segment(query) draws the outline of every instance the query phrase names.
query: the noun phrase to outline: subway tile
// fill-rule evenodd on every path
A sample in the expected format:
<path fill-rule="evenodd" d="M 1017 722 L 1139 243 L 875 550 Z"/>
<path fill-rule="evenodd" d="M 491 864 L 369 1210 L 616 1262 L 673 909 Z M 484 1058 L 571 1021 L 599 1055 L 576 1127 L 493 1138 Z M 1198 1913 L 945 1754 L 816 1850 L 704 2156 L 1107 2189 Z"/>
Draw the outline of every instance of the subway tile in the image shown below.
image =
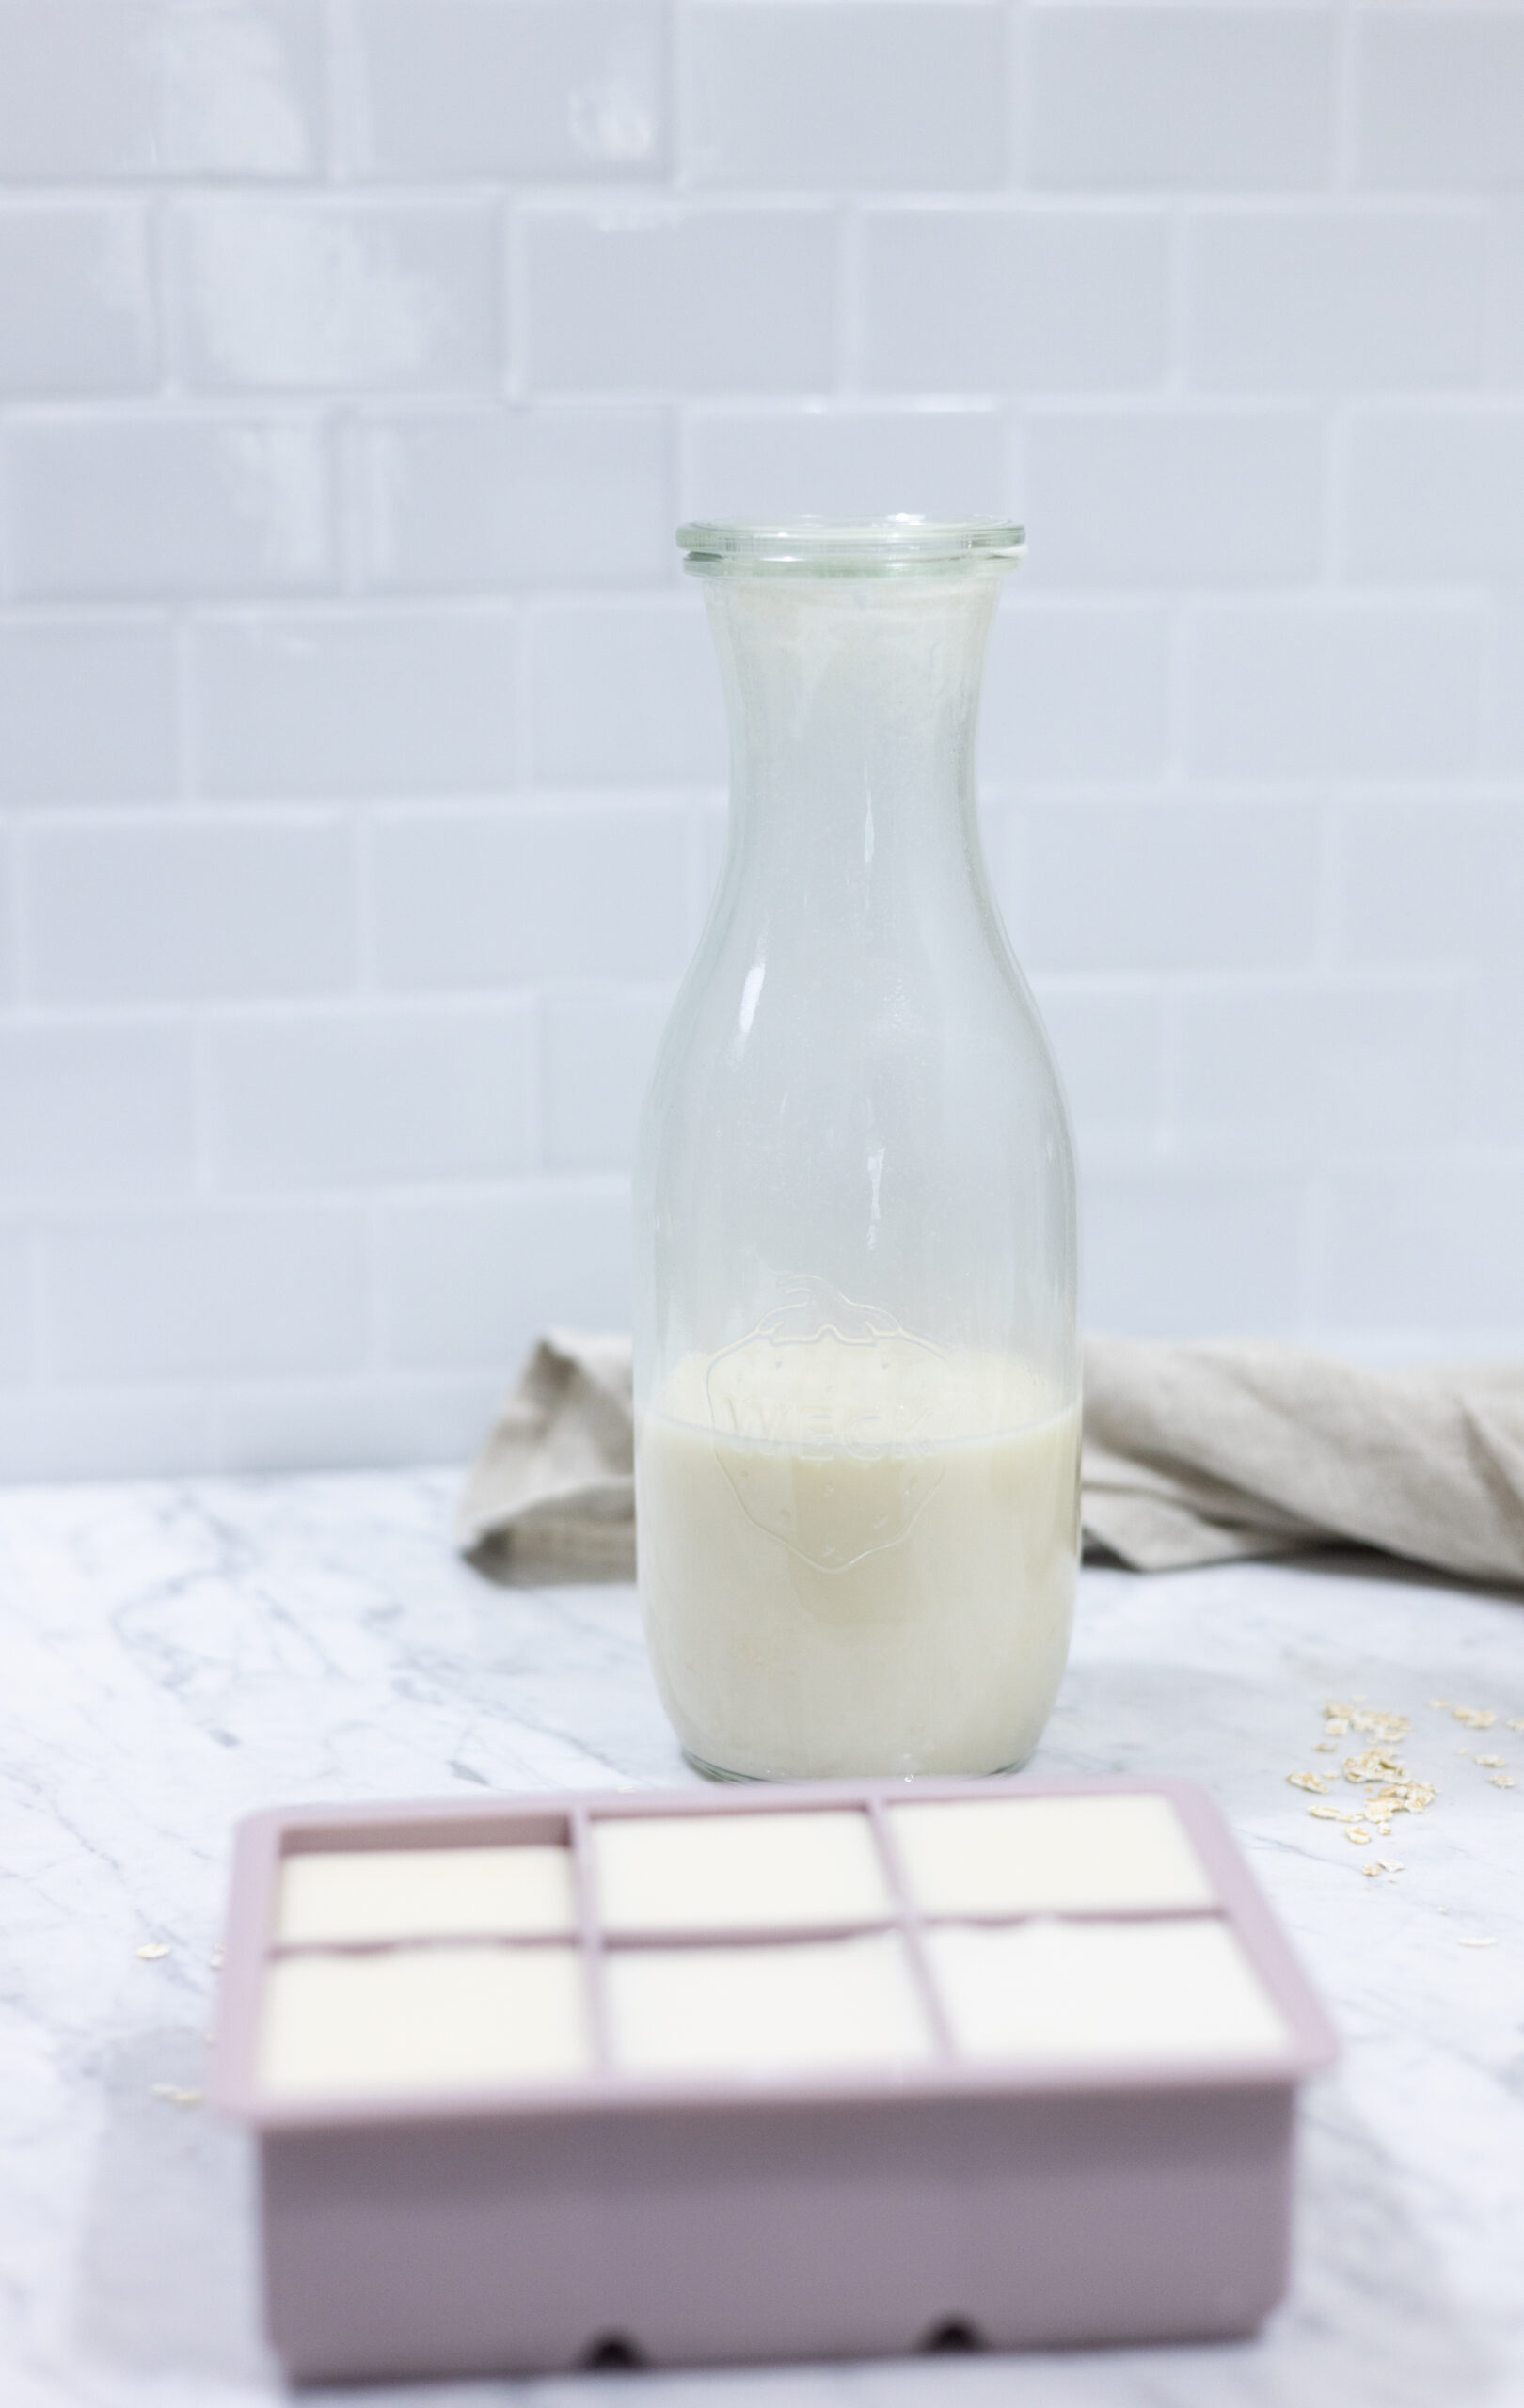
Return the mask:
<path fill-rule="evenodd" d="M 1356 576 L 1395 583 L 1513 580 L 1524 570 L 1524 411 L 1478 413 L 1468 409 L 1357 412 L 1346 424 L 1342 552 L 1346 569 Z"/>
<path fill-rule="evenodd" d="M 1389 970 L 1501 968 L 1517 960 L 1524 918 L 1524 801 L 1472 802 L 1448 795 L 1431 801 L 1389 799 L 1346 804 L 1338 815 L 1334 938 L 1340 961 L 1354 967 Z"/>
<path fill-rule="evenodd" d="M 167 623 L 132 620 L 97 620 L 75 615 L 69 618 L 0 624 L 0 803 L 141 803 L 171 795 L 176 780 L 172 638 Z"/>
<path fill-rule="evenodd" d="M 0 1226 L 0 1389 L 24 1386 L 34 1379 L 38 1369 L 35 1332 L 34 1247 L 30 1231 L 22 1225 Z M 0 1441 L 0 1480 L 25 1476 L 9 1468 L 4 1444 Z"/>
<path fill-rule="evenodd" d="M 238 594 L 309 590 L 327 580 L 333 569 L 329 470 L 325 436 L 317 425 L 291 420 L 96 420 L 13 426 L 7 444 L 11 483 L 13 585 L 23 598 Z"/>
<path fill-rule="evenodd" d="M 1030 174 L 1039 184 L 1085 189 L 1174 187 L 1296 190 L 1326 182 L 1333 164 L 1336 24 L 1331 11 L 1298 7 L 1109 7 L 1036 8 L 1030 17 L 1027 111 L 1030 124 Z"/>
<path fill-rule="evenodd" d="M 493 790 L 512 784 L 515 774 L 513 689 L 516 642 L 512 620 L 500 611 L 453 612 L 388 609 L 334 616 L 320 614 L 204 622 L 194 630 L 192 655 L 194 739 L 201 791 L 219 800 L 372 798 Z"/>
<path fill-rule="evenodd" d="M 118 202 L 109 207 L 35 205 L 0 211 L 0 393 L 9 396 L 70 396 L 143 390 L 156 375 L 157 335 L 146 235 L 146 212 Z"/>
<path fill-rule="evenodd" d="M 341 202 L 309 198 L 302 201 L 218 199 L 183 203 L 169 229 L 172 340 L 179 371 L 195 390 L 280 389 L 326 391 L 482 390 L 498 381 L 500 343 L 500 250 L 496 207 L 485 199 Z"/>
<path fill-rule="evenodd" d="M 1296 1332 L 1303 1311 L 1303 1188 L 1297 1180 L 1191 1166 L 1090 1171 L 1083 1199 L 1083 1321 L 1087 1327 L 1109 1333 L 1176 1339 L 1246 1335 L 1291 1336 Z"/>
<path fill-rule="evenodd" d="M 1084 604 L 1019 603 L 1009 596 L 995 620 L 985 674 L 979 741 L 981 767 L 989 777 L 1016 781 L 1094 781 L 1153 778 L 1167 766 L 1169 752 L 1169 633 L 1165 613 L 1148 606 L 1100 601 Z"/>
<path fill-rule="evenodd" d="M 1358 179 L 1371 186 L 1466 192 L 1524 186 L 1524 24 L 1513 8 L 1472 9 L 1452 5 L 1430 8 L 1358 10 L 1355 19 L 1355 134 Z"/>
<path fill-rule="evenodd" d="M 1138 209 L 1113 213 L 907 207 L 868 211 L 862 227 L 865 380 L 886 392 L 1113 391 L 1156 387 L 1170 356 L 1169 232 L 1163 214 Z"/>
<path fill-rule="evenodd" d="M 387 1361 L 404 1368 L 491 1368 L 504 1383 L 517 1370 L 533 1341 L 548 1325 L 607 1331 L 628 1328 L 630 1309 L 630 1226 L 627 1196 L 621 1182 L 588 1190 L 553 1185 L 500 1197 L 393 1203 L 383 1212 L 379 1263 Z"/>
<path fill-rule="evenodd" d="M 367 1222 L 359 1209 L 283 1206 L 272 1208 L 189 1207 L 56 1223 L 42 1238 L 45 1342 L 50 1374 L 64 1385 L 175 1382 L 221 1377 L 336 1372 L 359 1367 L 368 1346 L 371 1291 Z"/>
<path fill-rule="evenodd" d="M 1036 983 L 1037 1001 L 1057 1060 L 1082 1157 L 1090 1147 L 1146 1140 L 1157 1133 L 1164 1107 L 1165 1033 L 1162 996 L 1140 987 L 1097 991 L 1040 978 Z"/>
<path fill-rule="evenodd" d="M 1203 605 L 1194 616 L 1188 647 L 1187 714 L 1189 758 L 1197 770 L 1257 780 L 1330 776 L 1431 778 L 1474 770 L 1478 760 L 1483 630 L 1479 616 L 1466 607 L 1307 601 Z"/>
<path fill-rule="evenodd" d="M 291 177 L 312 173 L 322 150 L 323 30 L 318 0 L 231 0 L 231 5 L 207 6 L 205 0 L 8 0 L 0 10 L 0 176 L 38 181 L 187 176 Z"/>
<path fill-rule="evenodd" d="M 691 414 L 686 444 L 685 515 L 701 517 L 874 516 L 906 512 L 926 515 L 997 515 L 1008 501 L 1005 419 L 993 407 L 865 410 L 835 406 L 769 411 L 700 407 Z"/>
<path fill-rule="evenodd" d="M 1317 943 L 1320 829 L 1317 812 L 1300 803 L 1113 802 L 1072 800 L 1024 806 L 1020 818 L 1014 932 L 1022 959 L 1033 972 L 1170 975 L 1226 970 L 1236 973 L 1310 965 Z"/>
<path fill-rule="evenodd" d="M 1026 427 L 1027 492 L 1033 530 L 1029 572 L 1041 582 L 1113 585 L 1258 584 L 1314 578 L 1320 570 L 1323 506 L 1322 428 L 1311 413 L 1171 410 L 1037 414 Z"/>
<path fill-rule="evenodd" d="M 377 1006 L 217 1025 L 209 1037 L 210 1167 L 217 1186 L 269 1191 L 488 1179 L 522 1171 L 531 1164 L 534 1142 L 536 1027 L 532 1007 L 518 1003 L 461 1008 Z"/>
<path fill-rule="evenodd" d="M 1517 587 L 1495 607 L 1489 639 L 1491 704 L 1485 751 L 1488 767 L 1515 779 L 1524 772 L 1524 603 L 1516 598 Z"/>
<path fill-rule="evenodd" d="M 546 1163 L 551 1171 L 627 1170 L 632 1162 L 639 1119 L 656 1054 L 672 1008 L 672 989 L 651 990 L 628 986 L 550 992 L 544 1003 Z"/>
<path fill-rule="evenodd" d="M 33 1020 L 0 1025 L 0 1198 L 10 1200 L 189 1190 L 196 1179 L 198 1147 L 197 1087 L 193 1032 L 183 1027 L 105 1022 L 61 1024 Z"/>
<path fill-rule="evenodd" d="M 13 859 L 14 848 L 10 832 L 0 823 L 0 1003 L 9 1002 L 14 996 L 18 983 L 18 964 L 16 957 L 16 932 L 19 911 L 16 876 Z"/>
<path fill-rule="evenodd" d="M 126 1388 L 82 1394 L 41 1389 L 0 1402 L 0 1482 L 47 1482 L 177 1477 L 214 1469 L 211 1406 L 205 1397 L 195 1392 Z"/>
<path fill-rule="evenodd" d="M 360 503 L 362 576 L 372 587 L 493 591 L 506 587 L 622 584 L 669 578 L 675 561 L 668 421 L 657 412 L 498 408 L 374 419 L 351 431 Z"/>
<path fill-rule="evenodd" d="M 684 170 L 701 184 L 815 187 L 908 186 L 948 188 L 998 182 L 1003 169 L 1006 106 L 1005 11 L 988 0 L 703 0 L 687 10 L 685 28 L 690 78 Z"/>
<path fill-rule="evenodd" d="M 1465 388 L 1479 381 L 1485 310 L 1486 250 L 1484 223 L 1474 215 L 1407 211 L 1370 214 L 1325 208 L 1293 213 L 1249 212 L 1203 217 L 1194 228 L 1187 254 L 1188 366 L 1195 382 L 1206 388 L 1261 392 Z"/>
<path fill-rule="evenodd" d="M 1503 386 L 1516 389 L 1524 386 L 1524 207 L 1498 207 L 1493 212 L 1490 230 L 1492 249 L 1487 337 L 1487 356 L 1489 371 Z"/>
<path fill-rule="evenodd" d="M 1278 988 L 1245 985 L 1187 992 L 1180 1001 L 1179 1122 L 1186 1142 L 1285 1161 L 1290 1154 L 1310 1167 L 1380 1147 L 1426 1150 L 1453 1141 L 1458 1130 L 1465 992 L 1459 980 L 1423 984 L 1326 982 Z"/>
<path fill-rule="evenodd" d="M 592 786 L 719 784 L 725 776 L 727 752 L 719 673 L 702 607 L 693 597 L 545 605 L 535 613 L 530 641 L 533 760 L 536 776 L 549 784 Z"/>
<path fill-rule="evenodd" d="M 741 208 L 637 200 L 609 201 L 597 208 L 545 207 L 527 211 L 523 223 L 528 372 L 533 388 L 640 393 L 792 392 L 829 388 L 835 379 L 835 216 L 828 208 Z"/>
<path fill-rule="evenodd" d="M 1524 1251 L 1517 1240 L 1524 1219 L 1524 1164 L 1517 1159 L 1481 1157 L 1343 1173 L 1328 1181 L 1326 1236 L 1317 1299 L 1319 1321 L 1340 1330 L 1388 1335 L 1421 1330 L 1474 1340 L 1524 1332 Z"/>
<path fill-rule="evenodd" d="M 646 0 L 350 0 L 340 55 L 346 80 L 341 160 L 353 176 L 440 182 L 484 178 L 527 181 L 624 179 L 659 172 L 667 156 L 668 10 Z"/>
<path fill-rule="evenodd" d="M 214 1452 L 218 1470 L 246 1474 L 461 1463 L 474 1453 L 484 1438 L 501 1402 L 504 1379 L 479 1372 L 457 1377 L 399 1378 L 377 1373 L 350 1383 L 304 1381 L 300 1385 L 219 1392 L 214 1409 Z"/>
<path fill-rule="evenodd" d="M 688 828 L 681 808 L 624 805 L 611 808 L 552 807 L 413 815 L 382 820 L 373 832 L 375 938 L 381 978 L 391 989 L 428 990 L 511 987 L 552 979 L 658 979 L 675 977 L 686 965 L 693 936 L 688 903 Z"/>
<path fill-rule="evenodd" d="M 146 1003 L 333 992 L 350 986 L 356 968 L 356 886 L 352 839 L 348 829 L 331 822 L 269 822 L 58 826 L 31 834 L 24 856 L 24 902 L 34 994 L 56 1004 Z"/>

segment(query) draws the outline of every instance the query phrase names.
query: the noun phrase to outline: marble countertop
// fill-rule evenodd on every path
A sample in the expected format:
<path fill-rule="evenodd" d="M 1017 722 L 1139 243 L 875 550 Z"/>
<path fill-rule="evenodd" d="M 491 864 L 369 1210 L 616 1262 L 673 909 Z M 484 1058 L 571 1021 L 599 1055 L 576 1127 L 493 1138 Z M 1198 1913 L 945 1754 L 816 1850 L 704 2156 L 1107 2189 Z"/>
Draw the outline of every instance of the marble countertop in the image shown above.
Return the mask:
<path fill-rule="evenodd" d="M 0 2365 L 9 2408 L 247 2408 L 286 2395 L 258 2339 L 247 2145 L 199 2104 L 231 1825 L 265 1803 L 689 1781 L 648 1680 L 633 1592 L 621 1587 L 508 1591 L 484 1583 L 449 1554 L 452 1474 L 421 1473 L 0 1492 L 0 1873 L 5 1880 L 0 1999 Z M 1305 2097 L 1296 2273 L 1291 2299 L 1250 2345 L 437 2386 L 341 2396 L 473 2408 L 605 2408 L 612 2394 L 657 2408 L 1303 2408 L 1321 2399 L 1389 2408 L 1524 2404 L 1524 1605 L 1352 1558 L 1293 1568 L 1245 1566 L 1148 1579 L 1087 1570 L 1072 1667 L 1034 1770 L 1183 1772 L 1205 1782 L 1226 1810 L 1344 2036 L 1343 2062 Z M 1439 1791 L 1434 1806 L 1362 1849 L 1285 1779 L 1290 1770 L 1333 1770 L 1335 1802 L 1352 1800 L 1334 1754 L 1315 1752 L 1327 1700 L 1356 1701 L 1412 1717 L 1403 1762 Z M 1436 1698 L 1497 1712 L 1484 1736 L 1429 1703 Z M 1520 1785 L 1501 1788 L 1478 1754 L 1502 1755 Z M 1365 1875 L 1373 1854 L 1401 1861 L 1401 1872 Z"/>

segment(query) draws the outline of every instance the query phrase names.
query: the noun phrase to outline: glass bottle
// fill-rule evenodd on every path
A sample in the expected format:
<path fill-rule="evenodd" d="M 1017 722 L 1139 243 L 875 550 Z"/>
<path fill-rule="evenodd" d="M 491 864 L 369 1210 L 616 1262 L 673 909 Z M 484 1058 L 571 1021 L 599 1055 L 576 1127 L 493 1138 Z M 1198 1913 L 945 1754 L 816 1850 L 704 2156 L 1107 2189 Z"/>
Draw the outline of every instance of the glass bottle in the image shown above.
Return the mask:
<path fill-rule="evenodd" d="M 635 1364 L 637 1551 L 645 1629 L 659 1692 L 690 1760 L 708 1774 L 760 1778 L 989 1773 L 1026 1760 L 1049 1714 L 1068 1654 L 1078 1552 L 1079 1458 L 1075 1180 L 1069 1122 L 1054 1059 L 989 889 L 975 806 L 975 734 L 984 652 L 1002 578 L 1024 548 L 1016 527 L 898 518 L 866 524 L 684 527 L 687 568 L 703 578 L 728 706 L 732 761 L 728 846 L 709 919 L 669 1022 L 643 1112 L 636 1168 Z"/>

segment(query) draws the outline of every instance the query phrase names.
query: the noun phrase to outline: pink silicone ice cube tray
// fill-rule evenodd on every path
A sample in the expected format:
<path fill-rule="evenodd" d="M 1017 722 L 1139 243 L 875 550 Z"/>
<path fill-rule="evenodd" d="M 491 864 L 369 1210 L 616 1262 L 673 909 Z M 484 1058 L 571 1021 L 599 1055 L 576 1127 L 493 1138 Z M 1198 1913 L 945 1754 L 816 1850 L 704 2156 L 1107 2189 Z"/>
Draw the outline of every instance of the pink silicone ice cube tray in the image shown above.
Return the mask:
<path fill-rule="evenodd" d="M 377 2379 L 546 2370 L 626 2359 L 659 2364 L 1244 2336 L 1283 2294 L 1288 2266 L 1295 2083 L 1334 2057 L 1334 2036 L 1214 1808 L 1183 1782 L 869 1782 L 277 1811 L 254 1817 L 239 1831 L 214 2069 L 216 2102 L 259 2138 L 266 2311 L 271 2340 L 294 2378 Z M 277 1936 L 283 1861 L 307 1853 L 549 1845 L 569 1850 L 575 1949 L 591 2041 L 585 2070 L 530 2081 L 285 2094 L 261 2080 L 261 2034 L 269 1968 L 296 1952 Z M 1168 1799 L 1202 1874 L 1201 1902 L 1183 1908 L 1047 1906 L 1057 1922 L 1213 1919 L 1234 1938 L 1280 2036 L 1252 2052 L 1046 2049 L 1003 2057 L 960 2047 L 938 1958 L 938 1928 L 1018 1925 L 1019 1910 L 941 1912 L 917 1888 L 895 1832 L 897 1806 L 1101 1796 Z M 610 1963 L 619 1950 L 816 1941 L 878 1930 L 896 1937 L 925 2018 L 926 2049 L 900 2061 L 774 2070 L 630 2069 L 610 2027 Z M 758 1818 L 823 1808 L 864 1815 L 883 1883 L 884 1904 L 829 1925 L 774 1920 L 726 1934 L 668 1916 L 659 1930 L 606 1929 L 593 1867 L 596 1825 L 646 1817 Z M 498 1940 L 472 1925 L 472 1948 L 543 1947 L 544 1940 Z M 316 1953 L 349 1955 L 374 1942 L 326 1942 Z"/>

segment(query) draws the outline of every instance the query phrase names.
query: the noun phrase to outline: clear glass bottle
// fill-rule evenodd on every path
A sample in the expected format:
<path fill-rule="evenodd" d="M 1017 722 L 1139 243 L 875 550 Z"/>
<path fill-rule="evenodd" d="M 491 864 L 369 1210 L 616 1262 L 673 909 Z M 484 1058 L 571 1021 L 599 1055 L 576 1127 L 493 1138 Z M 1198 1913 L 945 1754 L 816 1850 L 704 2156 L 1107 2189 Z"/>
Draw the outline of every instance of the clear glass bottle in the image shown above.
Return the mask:
<path fill-rule="evenodd" d="M 1049 1714 L 1068 1655 L 1078 1550 L 1079 1419 L 1075 1182 L 1069 1122 L 1053 1055 L 991 895 L 975 810 L 975 734 L 984 654 L 1002 576 L 1021 556 L 1018 528 L 895 519 L 856 525 L 691 526 L 679 531 L 689 569 L 703 578 L 727 698 L 732 752 L 729 845 L 706 929 L 675 1006 L 644 1108 L 636 1171 L 635 1401 L 638 1565 L 646 1633 L 661 1697 L 691 1761 L 714 1775 L 764 1778 L 987 1773 L 1024 1762 Z"/>

